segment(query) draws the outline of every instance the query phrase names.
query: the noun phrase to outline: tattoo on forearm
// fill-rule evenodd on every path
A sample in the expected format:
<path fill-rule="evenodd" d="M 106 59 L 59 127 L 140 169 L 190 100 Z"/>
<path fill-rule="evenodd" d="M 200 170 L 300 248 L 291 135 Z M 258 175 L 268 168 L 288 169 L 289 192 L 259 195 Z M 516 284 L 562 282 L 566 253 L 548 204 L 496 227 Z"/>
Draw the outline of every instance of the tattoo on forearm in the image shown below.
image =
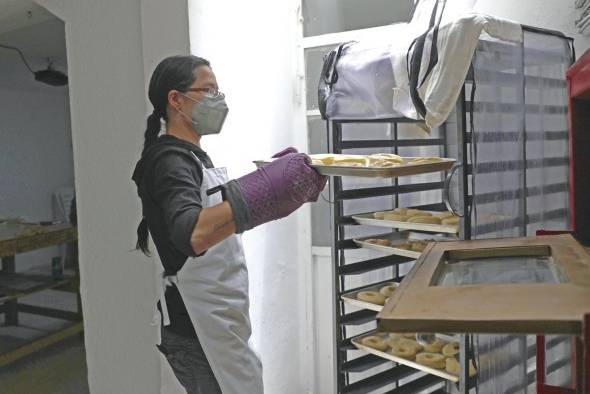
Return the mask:
<path fill-rule="evenodd" d="M 234 220 L 230 220 L 224 223 L 219 223 L 214 225 L 213 228 L 213 232 L 216 232 L 231 224 L 233 221 Z"/>

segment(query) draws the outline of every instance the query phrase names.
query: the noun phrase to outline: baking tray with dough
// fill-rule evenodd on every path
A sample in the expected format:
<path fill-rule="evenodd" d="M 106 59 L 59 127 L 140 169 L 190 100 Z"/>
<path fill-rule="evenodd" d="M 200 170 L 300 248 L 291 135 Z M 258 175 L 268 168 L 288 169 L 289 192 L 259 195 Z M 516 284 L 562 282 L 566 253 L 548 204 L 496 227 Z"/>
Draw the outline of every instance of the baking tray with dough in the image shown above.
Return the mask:
<path fill-rule="evenodd" d="M 378 312 L 382 311 L 383 304 L 374 303 L 365 301 L 358 298 L 360 293 L 373 292 L 382 294 L 382 289 L 387 286 L 392 286 L 396 289 L 399 284 L 397 282 L 389 281 L 391 282 L 386 282 L 376 285 L 371 286 L 347 293 L 343 294 L 341 297 L 344 302 L 350 305 L 364 309 L 372 310 Z M 389 297 L 383 296 L 384 303 Z"/>
<path fill-rule="evenodd" d="M 351 339 L 351 343 L 358 349 L 363 351 L 401 364 L 435 375 L 453 382 L 459 382 L 459 376 L 454 374 L 449 373 L 444 369 L 438 369 L 427 366 L 408 359 L 396 356 L 390 353 L 391 349 L 389 346 L 386 351 L 381 351 L 363 344 L 362 342 L 363 338 L 370 336 L 377 336 L 387 340 L 389 337 L 389 333 L 375 331 L 360 335 Z"/>
<path fill-rule="evenodd" d="M 353 239 L 353 243 L 362 248 L 374 250 L 394 255 L 397 255 L 416 259 L 420 257 L 428 242 L 444 241 L 449 239 L 442 236 L 436 236 L 429 234 L 425 237 L 424 234 L 409 232 L 405 232 L 386 233 L 384 234 Z M 373 242 L 374 239 L 386 241 L 382 244 Z M 389 243 L 386 246 L 385 242 Z"/>
<path fill-rule="evenodd" d="M 362 177 L 383 178 L 389 178 L 422 174 L 449 170 L 457 160 L 450 158 L 401 157 L 401 162 L 385 161 L 380 162 L 376 161 L 374 166 L 368 161 L 363 164 L 361 159 L 356 160 L 352 158 L 348 162 L 344 162 L 332 164 L 319 164 L 323 162 L 316 159 L 312 162 L 311 166 L 317 170 L 321 175 Z M 266 160 L 255 160 L 254 163 L 259 168 L 275 159 L 268 159 Z"/>
<path fill-rule="evenodd" d="M 459 228 L 459 224 L 446 224 L 424 223 L 395 220 L 388 220 L 387 217 L 383 219 L 375 219 L 375 213 L 367 213 L 363 214 L 353 215 L 352 217 L 358 224 L 399 229 L 404 230 L 410 230 L 430 232 L 435 233 L 458 234 Z M 434 216 L 443 212 L 429 211 L 422 211 Z"/>

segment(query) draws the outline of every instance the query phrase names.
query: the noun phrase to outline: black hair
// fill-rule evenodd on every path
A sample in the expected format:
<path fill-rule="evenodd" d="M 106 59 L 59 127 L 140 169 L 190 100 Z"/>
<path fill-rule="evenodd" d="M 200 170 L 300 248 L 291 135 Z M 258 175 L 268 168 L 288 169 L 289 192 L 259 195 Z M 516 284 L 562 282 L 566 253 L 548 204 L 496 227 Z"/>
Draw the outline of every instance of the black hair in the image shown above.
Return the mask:
<path fill-rule="evenodd" d="M 185 91 L 195 82 L 194 70 L 200 66 L 210 66 L 210 62 L 203 58 L 191 55 L 178 55 L 164 58 L 156 67 L 151 77 L 149 86 L 148 95 L 150 101 L 153 106 L 153 111 L 147 118 L 147 125 L 144 136 L 144 145 L 142 155 L 151 146 L 156 143 L 161 127 L 161 119 L 168 120 L 167 108 L 168 100 L 168 93 L 172 90 Z M 145 217 L 143 217 L 137 229 L 137 240 L 136 249 L 140 249 L 144 254 L 149 255 L 148 238 L 148 226 Z"/>

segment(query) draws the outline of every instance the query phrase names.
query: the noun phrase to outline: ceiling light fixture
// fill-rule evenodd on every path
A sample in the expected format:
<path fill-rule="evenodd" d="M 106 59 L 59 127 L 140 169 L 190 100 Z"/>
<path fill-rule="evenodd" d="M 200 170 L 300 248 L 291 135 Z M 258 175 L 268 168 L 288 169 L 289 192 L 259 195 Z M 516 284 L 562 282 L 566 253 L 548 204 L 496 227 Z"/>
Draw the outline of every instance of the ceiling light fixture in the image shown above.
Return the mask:
<path fill-rule="evenodd" d="M 43 83 L 54 86 L 63 86 L 68 84 L 68 79 L 67 75 L 60 71 L 53 69 L 50 61 L 46 69 L 37 71 L 33 71 L 23 54 L 21 50 L 15 47 L 0 44 L 0 48 L 2 48 L 17 51 L 19 54 L 23 62 L 30 72 L 34 74 L 36 80 Z"/>

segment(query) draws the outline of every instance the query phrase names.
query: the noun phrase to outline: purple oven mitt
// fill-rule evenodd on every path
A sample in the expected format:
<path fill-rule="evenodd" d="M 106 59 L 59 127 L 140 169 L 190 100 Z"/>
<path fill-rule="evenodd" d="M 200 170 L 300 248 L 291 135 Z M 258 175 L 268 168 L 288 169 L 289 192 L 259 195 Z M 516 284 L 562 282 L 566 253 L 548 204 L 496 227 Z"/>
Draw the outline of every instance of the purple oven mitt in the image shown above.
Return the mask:
<path fill-rule="evenodd" d="M 307 202 L 317 201 L 319 195 L 325 186 L 328 177 L 319 175 L 310 165 L 311 161 L 307 155 L 298 152 L 295 148 L 289 147 L 274 155 L 275 160 L 249 174 L 229 182 L 223 186 L 224 197 L 232 207 L 236 228 L 236 233 L 240 233 L 267 222 L 285 217 Z"/>

